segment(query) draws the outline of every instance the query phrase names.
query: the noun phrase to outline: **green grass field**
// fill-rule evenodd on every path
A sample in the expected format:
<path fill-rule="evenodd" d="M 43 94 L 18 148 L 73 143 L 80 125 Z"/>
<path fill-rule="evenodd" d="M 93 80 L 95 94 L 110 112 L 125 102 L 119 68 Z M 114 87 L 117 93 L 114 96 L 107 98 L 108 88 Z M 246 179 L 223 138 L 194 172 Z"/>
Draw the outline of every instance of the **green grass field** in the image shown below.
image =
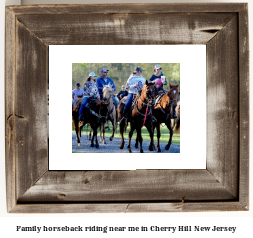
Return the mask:
<path fill-rule="evenodd" d="M 168 128 L 166 126 L 162 127 L 162 125 L 160 129 L 161 131 L 160 143 L 167 143 L 169 139 L 169 135 L 170 136 Z M 176 134 L 177 133 L 174 133 L 172 139 L 172 144 L 180 145 L 180 133 Z M 151 141 L 150 140 L 149 134 L 145 126 L 142 129 L 142 134 L 143 140 L 147 141 Z M 112 134 L 112 125 L 110 124 L 110 130 L 109 132 L 107 128 L 106 131 L 105 136 L 109 138 Z M 88 135 L 89 131 L 89 127 L 85 126 L 83 129 L 82 134 L 87 135 Z M 124 139 L 128 139 L 128 135 L 130 127 L 128 125 L 127 131 L 124 135 Z M 117 138 L 122 138 L 120 137 L 119 128 L 119 124 L 118 126 L 118 130 L 117 134 L 115 133 L 114 137 Z M 154 138 L 155 144 L 157 141 L 156 130 L 155 129 Z M 135 140 L 137 134 L 135 130 L 133 137 L 131 138 L 134 140 Z M 75 133 L 74 129 L 73 131 L 72 129 L 72 133 Z M 107 124 L 106 125 L 107 127 Z M 99 135 L 99 132 L 98 133 Z"/>

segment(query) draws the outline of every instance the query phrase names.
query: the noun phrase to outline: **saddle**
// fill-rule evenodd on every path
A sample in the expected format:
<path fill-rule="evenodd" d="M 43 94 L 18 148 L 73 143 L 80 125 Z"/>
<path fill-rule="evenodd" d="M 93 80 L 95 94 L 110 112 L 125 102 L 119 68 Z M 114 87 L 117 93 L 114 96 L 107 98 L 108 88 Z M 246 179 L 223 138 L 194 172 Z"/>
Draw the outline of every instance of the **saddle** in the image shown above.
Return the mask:
<path fill-rule="evenodd" d="M 137 99 L 137 96 L 135 94 L 132 101 L 131 109 L 133 110 L 135 104 Z"/>
<path fill-rule="evenodd" d="M 74 104 L 72 110 L 76 112 L 77 112 L 79 108 L 83 101 L 83 98 L 78 97 L 76 102 Z"/>
<path fill-rule="evenodd" d="M 156 106 L 159 101 L 166 93 L 165 91 L 160 91 L 162 92 L 159 92 L 156 98 L 155 105 Z"/>

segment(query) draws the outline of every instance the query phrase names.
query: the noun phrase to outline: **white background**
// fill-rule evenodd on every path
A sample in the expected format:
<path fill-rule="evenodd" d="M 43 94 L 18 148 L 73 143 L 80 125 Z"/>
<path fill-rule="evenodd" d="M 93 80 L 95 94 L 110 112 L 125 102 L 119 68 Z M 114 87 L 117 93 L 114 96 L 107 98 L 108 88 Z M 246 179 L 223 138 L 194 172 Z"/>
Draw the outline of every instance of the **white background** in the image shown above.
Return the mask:
<path fill-rule="evenodd" d="M 147 226 L 155 224 L 159 226 L 184 225 L 200 225 L 211 226 L 215 225 L 222 226 L 237 226 L 238 228 L 235 234 L 227 233 L 179 233 L 175 234 L 167 233 L 148 233 L 144 236 L 154 237 L 154 235 L 161 237 L 179 237 L 183 236 L 192 237 L 243 237 L 252 237 L 253 232 L 252 227 L 253 216 L 252 199 L 252 185 L 253 181 L 251 175 L 250 192 L 250 212 L 220 212 L 188 213 L 147 213 L 111 214 L 7 214 L 6 210 L 5 177 L 5 152 L 4 123 L 5 119 L 4 110 L 4 14 L 4 9 L 5 5 L 20 4 L 19 0 L 1 1 L 1 23 L 0 28 L 1 36 L 0 40 L 1 60 L 0 68 L 1 72 L 0 84 L 1 92 L 1 96 L 0 105 L 2 114 L 1 119 L 1 151 L 0 182 L 0 213 L 1 217 L 0 220 L 1 236 L 6 237 L 11 237 L 15 235 L 17 237 L 36 237 L 35 233 L 15 233 L 15 226 L 19 225 L 28 226 L 36 225 L 38 226 L 49 225 L 53 226 L 62 225 L 83 225 L 81 226 L 95 225 L 106 226 L 104 225 L 117 226 Z M 31 1 L 23 1 L 23 3 L 37 4 L 46 3 L 52 3 L 56 4 L 65 3 L 91 3 L 91 1 L 85 1 L 69 0 Z M 252 7 L 252 2 L 248 1 L 232 0 L 213 1 L 209 0 L 209 2 L 249 2 L 249 17 L 250 39 L 250 45 L 252 45 L 252 16 L 253 12 Z M 76 237 L 87 237 L 108 235 L 100 233 L 88 234 L 83 233 L 79 234 L 70 234 Z M 59 234 L 63 237 L 69 237 L 69 234 L 58 233 L 44 234 L 39 237 L 55 237 Z M 155 2 L 146 0 L 144 1 L 132 1 L 108 0 L 106 3 L 118 2 L 116 3 L 139 2 Z M 111 233 L 110 236 L 117 236 L 129 237 L 129 233 Z M 132 233 L 131 237 L 138 237 L 144 233 Z M 179 2 L 207 2 L 203 1 L 192 0 L 190 1 L 176 1 Z M 103 1 L 94 0 L 92 3 L 102 3 Z M 160 0 L 159 2 L 177 2 L 168 0 L 164 1 Z M 250 163 L 250 170 L 252 175 L 252 163 Z M 252 91 L 252 82 L 250 85 L 250 91 Z M 252 52 L 249 57 L 252 59 Z M 249 130 L 252 132 L 252 125 Z M 250 71 L 252 72 L 252 63 Z M 252 139 L 250 143 L 252 148 Z M 251 106 L 253 102 L 251 99 Z"/>
<path fill-rule="evenodd" d="M 49 47 L 49 139 L 49 170 L 122 170 L 145 169 L 206 169 L 206 65 L 206 45 L 165 45 L 138 46 L 126 45 L 122 46 L 116 45 L 96 46 L 59 46 L 53 45 Z M 165 153 L 143 153 L 145 154 L 135 153 L 131 154 L 127 153 L 101 153 L 72 153 L 72 119 L 71 110 L 66 110 L 66 107 L 70 109 L 72 101 L 70 97 L 62 97 L 59 105 L 59 97 L 55 94 L 59 89 L 59 77 L 61 80 L 61 89 L 62 95 L 70 95 L 72 87 L 72 63 L 101 63 L 101 59 L 98 56 L 101 51 L 111 52 L 104 58 L 102 63 L 134 63 L 133 58 L 135 62 L 148 63 L 153 62 L 149 52 L 163 52 L 159 57 L 159 63 L 180 63 L 180 82 L 181 120 L 180 125 L 181 129 L 180 138 L 180 154 L 173 153 L 169 154 Z M 199 99 L 199 107 L 204 109 L 197 112 L 199 125 L 197 134 L 192 132 L 192 128 L 196 121 L 195 114 L 192 109 L 193 105 L 192 101 L 188 100 L 193 93 L 191 89 L 192 83 L 199 86 L 194 93 Z M 152 74 L 152 69 L 143 68 L 146 70 Z M 136 133 L 134 133 L 132 144 L 133 146 Z M 138 55 L 133 55 L 132 52 L 138 52 Z M 128 138 L 128 134 L 124 134 L 125 139 Z M 127 150 L 126 144 L 123 150 Z M 58 119 L 61 114 L 61 120 Z M 65 128 L 59 131 L 59 128 Z M 196 147 L 196 141 L 199 141 Z M 59 151 L 59 142 L 61 148 Z M 84 82 L 80 82 L 82 86 Z M 103 150 L 100 146 L 99 150 Z"/>

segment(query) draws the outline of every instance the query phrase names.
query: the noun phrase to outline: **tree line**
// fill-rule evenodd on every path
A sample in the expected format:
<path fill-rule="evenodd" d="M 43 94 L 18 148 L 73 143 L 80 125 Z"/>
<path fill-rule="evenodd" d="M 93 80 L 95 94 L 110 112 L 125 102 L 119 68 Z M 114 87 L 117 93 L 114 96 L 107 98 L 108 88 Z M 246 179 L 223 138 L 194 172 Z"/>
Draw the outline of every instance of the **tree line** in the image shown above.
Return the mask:
<path fill-rule="evenodd" d="M 101 75 L 101 69 L 106 67 L 109 71 L 108 77 L 112 78 L 115 84 L 116 88 L 116 93 L 120 91 L 122 85 L 126 84 L 127 80 L 132 72 L 133 72 L 136 66 L 140 66 L 144 70 L 143 77 L 149 81 L 150 77 L 154 73 L 153 70 L 156 63 L 72 63 L 72 88 L 75 88 L 76 83 L 80 83 L 82 87 L 90 72 L 94 72 L 99 78 Z M 162 72 L 166 77 L 167 81 L 174 84 L 180 83 L 180 63 L 161 63 Z M 168 84 L 163 88 L 168 90 Z"/>

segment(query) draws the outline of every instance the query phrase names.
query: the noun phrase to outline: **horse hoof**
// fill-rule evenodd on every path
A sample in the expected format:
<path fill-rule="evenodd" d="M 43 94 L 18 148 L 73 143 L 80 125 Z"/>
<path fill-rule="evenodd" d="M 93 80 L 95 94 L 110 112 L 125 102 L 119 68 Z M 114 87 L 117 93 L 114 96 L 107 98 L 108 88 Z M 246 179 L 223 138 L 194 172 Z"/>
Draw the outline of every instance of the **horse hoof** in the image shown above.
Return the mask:
<path fill-rule="evenodd" d="M 91 140 L 91 137 L 88 137 L 88 140 Z"/>
<path fill-rule="evenodd" d="M 138 148 L 138 144 L 135 144 L 135 148 Z"/>
<path fill-rule="evenodd" d="M 105 140 L 101 143 L 106 144 L 106 141 Z"/>
<path fill-rule="evenodd" d="M 166 145 L 165 148 L 167 150 L 169 150 L 170 146 L 168 145 Z"/>
<path fill-rule="evenodd" d="M 130 153 L 132 153 L 131 148 L 129 148 L 128 151 Z"/>
<path fill-rule="evenodd" d="M 79 142 L 78 144 L 79 148 L 81 145 Z"/>
<path fill-rule="evenodd" d="M 158 153 L 162 151 L 161 150 L 160 148 L 157 148 L 157 151 Z"/>
<path fill-rule="evenodd" d="M 113 137 L 110 137 L 110 141 L 114 140 L 113 139 Z"/>
<path fill-rule="evenodd" d="M 154 149 L 152 145 L 150 145 L 149 148 L 150 151 L 154 151 L 152 150 Z"/>
<path fill-rule="evenodd" d="M 142 150 L 141 148 L 140 153 L 144 153 L 143 148 Z"/>
<path fill-rule="evenodd" d="M 120 149 L 123 149 L 124 147 L 124 145 L 120 145 Z"/>
<path fill-rule="evenodd" d="M 99 148 L 99 144 L 97 144 L 99 143 L 95 144 L 95 148 Z"/>
<path fill-rule="evenodd" d="M 94 146 L 93 142 L 90 146 L 90 147 L 94 147 Z"/>

